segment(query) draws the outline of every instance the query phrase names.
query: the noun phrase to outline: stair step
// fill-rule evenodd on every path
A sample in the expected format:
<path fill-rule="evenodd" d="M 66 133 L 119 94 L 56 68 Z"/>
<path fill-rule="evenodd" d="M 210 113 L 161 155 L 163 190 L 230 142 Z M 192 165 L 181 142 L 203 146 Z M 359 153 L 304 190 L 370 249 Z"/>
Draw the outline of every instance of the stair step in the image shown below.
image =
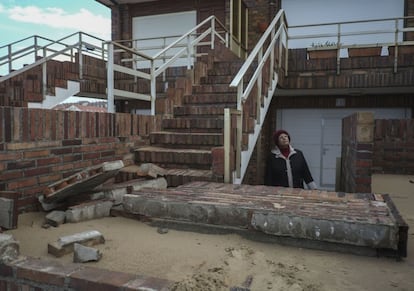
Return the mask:
<path fill-rule="evenodd" d="M 222 103 L 229 104 L 233 103 L 236 104 L 237 100 L 237 95 L 234 93 L 207 93 L 203 94 L 198 94 L 188 95 L 184 96 L 182 100 L 184 104 L 217 104 Z"/>
<path fill-rule="evenodd" d="M 190 118 L 183 117 L 179 118 L 170 118 L 162 120 L 162 129 L 166 130 L 170 129 L 175 131 L 208 132 L 222 132 L 224 125 L 224 117 L 212 118 L 199 118 L 201 117 L 194 118 Z"/>
<path fill-rule="evenodd" d="M 200 116 L 204 117 L 209 116 L 211 117 L 216 116 L 224 116 L 224 108 L 237 108 L 236 104 L 218 104 L 220 105 L 214 104 L 216 105 L 196 106 L 175 106 L 173 110 L 174 114 L 174 116 L 185 116 L 189 117 L 191 116 L 193 117 Z"/>
<path fill-rule="evenodd" d="M 243 61 L 231 61 L 227 62 L 223 61 L 224 62 L 215 62 L 213 68 L 209 69 L 208 71 L 208 75 L 212 75 L 221 76 L 219 75 L 235 76 L 241 67 L 243 63 Z"/>
<path fill-rule="evenodd" d="M 203 84 L 225 84 L 229 85 L 232 81 L 234 77 L 233 75 L 208 75 L 204 77 L 201 77 L 200 82 Z"/>
<path fill-rule="evenodd" d="M 153 163 L 161 167 L 166 168 L 185 168 L 204 169 L 206 170 L 211 168 L 212 161 L 211 150 L 197 149 L 188 149 L 166 148 L 159 147 L 153 146 L 147 146 L 135 150 L 135 161 L 138 163 Z"/>
<path fill-rule="evenodd" d="M 233 87 L 229 87 L 229 84 L 205 84 L 207 85 L 203 85 L 193 86 L 193 93 L 197 94 L 198 93 L 235 93 L 237 92 L 237 88 Z"/>
<path fill-rule="evenodd" d="M 168 187 L 174 187 L 196 181 L 211 181 L 222 182 L 222 177 L 215 177 L 212 172 L 213 171 L 208 170 L 192 169 L 180 169 L 172 168 L 170 169 L 166 169 L 165 177 L 167 181 Z"/>
<path fill-rule="evenodd" d="M 172 145 L 175 147 L 185 147 L 197 146 L 197 148 L 206 147 L 223 146 L 223 133 L 208 133 L 202 132 L 198 133 L 190 132 L 168 132 L 164 131 L 162 132 L 152 132 L 150 135 L 150 141 L 152 146 L 159 145 Z"/>

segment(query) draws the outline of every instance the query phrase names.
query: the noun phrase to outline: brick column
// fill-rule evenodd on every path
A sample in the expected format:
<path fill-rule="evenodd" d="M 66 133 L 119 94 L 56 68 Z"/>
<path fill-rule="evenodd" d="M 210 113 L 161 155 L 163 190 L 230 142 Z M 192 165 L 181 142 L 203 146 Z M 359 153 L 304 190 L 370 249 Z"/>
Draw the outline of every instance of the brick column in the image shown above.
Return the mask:
<path fill-rule="evenodd" d="M 372 165 L 374 134 L 374 117 L 372 112 L 359 112 L 344 119 L 343 123 L 342 142 L 342 159 L 340 187 L 342 191 L 349 192 L 371 193 L 371 181 Z"/>

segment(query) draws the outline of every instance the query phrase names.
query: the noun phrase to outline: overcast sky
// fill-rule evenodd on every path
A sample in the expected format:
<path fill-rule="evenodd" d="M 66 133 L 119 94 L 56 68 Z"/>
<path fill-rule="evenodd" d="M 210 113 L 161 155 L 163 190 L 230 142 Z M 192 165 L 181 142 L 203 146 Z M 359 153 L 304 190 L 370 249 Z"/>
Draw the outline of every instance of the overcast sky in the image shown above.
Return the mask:
<path fill-rule="evenodd" d="M 111 27 L 110 10 L 106 7 L 93 0 L 1 0 L 0 5 L 0 46 L 34 35 L 37 35 L 54 39 L 58 39 L 76 32 L 81 31 L 95 35 L 106 40 L 110 39 Z"/>

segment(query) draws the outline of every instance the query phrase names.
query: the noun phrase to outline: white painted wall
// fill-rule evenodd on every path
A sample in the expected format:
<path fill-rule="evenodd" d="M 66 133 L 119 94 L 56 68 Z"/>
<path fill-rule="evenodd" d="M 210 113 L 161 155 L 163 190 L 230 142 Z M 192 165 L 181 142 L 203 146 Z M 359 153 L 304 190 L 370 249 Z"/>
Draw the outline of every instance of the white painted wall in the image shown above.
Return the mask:
<path fill-rule="evenodd" d="M 341 156 L 342 130 L 342 119 L 356 112 L 373 112 L 376 119 L 392 119 L 411 118 L 411 110 L 403 108 L 344 108 L 340 109 L 285 109 L 277 110 L 277 120 L 276 129 L 286 129 L 291 137 L 291 145 L 303 151 L 315 181 L 320 188 L 325 189 L 333 190 L 335 185 L 335 178 L 336 158 Z"/>
<path fill-rule="evenodd" d="M 162 49 L 160 47 L 164 47 L 176 40 L 182 35 L 186 33 L 196 26 L 196 11 L 185 11 L 185 12 L 162 14 L 139 17 L 134 17 L 132 21 L 133 29 L 133 40 L 139 40 L 134 47 L 152 57 Z M 181 59 L 174 64 L 177 66 L 181 66 L 186 64 L 186 60 Z M 144 63 L 140 62 L 137 67 L 148 67 L 150 63 Z M 168 52 L 170 56 L 177 52 L 177 48 Z M 150 47 L 157 47 L 159 48 L 153 48 L 147 49 Z M 147 39 L 149 38 L 155 38 L 153 39 Z"/>
<path fill-rule="evenodd" d="M 288 22 L 289 26 L 315 24 L 331 22 L 337 22 L 385 18 L 404 17 L 404 0 L 328 0 L 282 0 L 282 7 L 286 12 Z M 393 42 L 393 34 L 384 34 L 380 35 L 376 34 L 369 36 L 359 36 L 345 37 L 341 39 L 341 43 L 346 44 L 374 43 L 381 42 Z M 345 26 L 341 28 L 345 31 L 369 30 L 375 28 L 394 28 L 394 21 L 388 21 L 374 24 L 364 24 Z M 298 41 L 291 41 L 288 45 L 292 48 L 299 48 L 310 47 L 313 42 L 335 41 L 335 39 L 326 37 L 318 39 L 309 39 Z M 309 28 L 305 30 L 289 30 L 290 34 L 308 34 L 332 32 L 336 33 L 337 27 L 331 26 L 324 29 L 318 28 Z"/>

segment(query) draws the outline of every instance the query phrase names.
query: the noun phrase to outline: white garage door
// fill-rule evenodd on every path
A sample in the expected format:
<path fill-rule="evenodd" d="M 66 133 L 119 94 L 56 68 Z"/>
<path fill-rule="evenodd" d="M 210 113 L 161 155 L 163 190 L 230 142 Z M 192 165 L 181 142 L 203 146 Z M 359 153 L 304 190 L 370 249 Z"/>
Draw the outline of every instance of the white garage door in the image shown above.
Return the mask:
<path fill-rule="evenodd" d="M 153 56 L 165 47 L 173 42 L 196 26 L 196 11 L 186 11 L 184 12 L 174 13 L 154 15 L 139 17 L 134 17 L 132 21 L 133 29 L 133 39 L 136 40 L 134 47 L 148 55 Z M 180 59 L 175 62 L 174 66 L 182 66 L 186 64 L 186 59 Z M 136 67 L 148 67 L 150 63 L 146 62 L 139 62 Z M 166 57 L 170 57 L 179 50 L 175 49 L 167 53 Z M 186 43 L 185 41 L 181 44 L 185 47 Z M 163 62 L 161 60 L 158 65 Z"/>
<path fill-rule="evenodd" d="M 368 111 L 373 112 L 376 119 L 392 119 L 411 118 L 411 110 L 402 108 L 400 109 L 386 109 L 364 108 L 362 109 L 283 109 L 277 111 L 277 128 L 286 130 L 290 133 L 292 146 L 303 151 L 308 163 L 314 179 L 318 186 L 322 189 L 334 190 L 335 186 L 336 164 L 336 159 L 341 156 L 342 119 L 347 116 L 360 111 Z"/>

